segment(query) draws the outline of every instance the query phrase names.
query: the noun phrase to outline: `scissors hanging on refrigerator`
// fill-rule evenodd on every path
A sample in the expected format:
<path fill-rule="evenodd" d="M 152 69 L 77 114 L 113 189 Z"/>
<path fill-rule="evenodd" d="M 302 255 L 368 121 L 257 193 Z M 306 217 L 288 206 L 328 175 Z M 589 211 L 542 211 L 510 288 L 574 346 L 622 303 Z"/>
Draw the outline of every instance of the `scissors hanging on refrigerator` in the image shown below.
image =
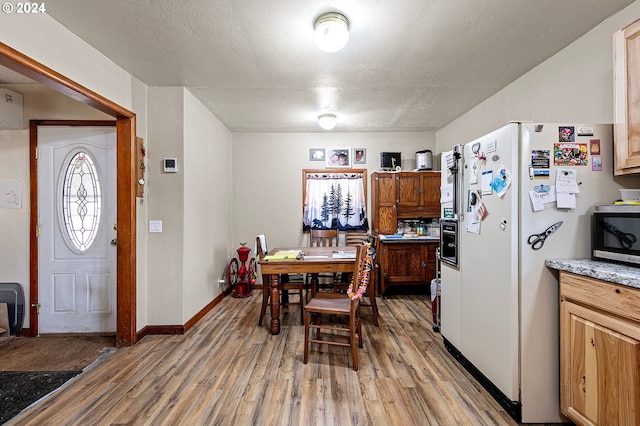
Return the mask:
<path fill-rule="evenodd" d="M 563 220 L 552 225 L 546 229 L 543 233 L 530 235 L 527 241 L 531 246 L 532 249 L 537 250 L 541 248 L 544 244 L 546 238 L 557 230 L 563 223 Z"/>

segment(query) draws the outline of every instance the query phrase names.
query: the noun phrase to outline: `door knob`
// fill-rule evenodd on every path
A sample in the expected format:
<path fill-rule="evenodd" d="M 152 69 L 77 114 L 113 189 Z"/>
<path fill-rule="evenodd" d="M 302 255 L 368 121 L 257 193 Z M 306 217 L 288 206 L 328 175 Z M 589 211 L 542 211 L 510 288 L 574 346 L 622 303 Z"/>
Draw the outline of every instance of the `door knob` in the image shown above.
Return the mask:
<path fill-rule="evenodd" d="M 114 246 L 118 245 L 117 244 L 117 239 L 115 238 L 111 240 L 110 244 Z"/>

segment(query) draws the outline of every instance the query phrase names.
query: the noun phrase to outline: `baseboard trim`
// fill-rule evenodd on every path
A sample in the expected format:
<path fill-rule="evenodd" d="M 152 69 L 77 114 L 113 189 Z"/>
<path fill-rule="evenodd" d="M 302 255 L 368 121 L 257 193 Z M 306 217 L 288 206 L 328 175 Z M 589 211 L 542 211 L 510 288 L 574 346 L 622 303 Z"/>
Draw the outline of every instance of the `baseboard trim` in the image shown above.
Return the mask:
<path fill-rule="evenodd" d="M 443 338 L 445 347 L 448 351 L 491 395 L 516 422 L 521 423 L 522 419 L 522 405 L 520 401 L 512 401 L 479 370 L 450 342 L 445 338 Z"/>
<path fill-rule="evenodd" d="M 137 332 L 136 341 L 138 341 L 148 335 L 177 335 L 186 333 L 190 329 L 208 313 L 229 294 L 229 290 L 219 295 L 204 307 L 183 325 L 147 325 Z"/>

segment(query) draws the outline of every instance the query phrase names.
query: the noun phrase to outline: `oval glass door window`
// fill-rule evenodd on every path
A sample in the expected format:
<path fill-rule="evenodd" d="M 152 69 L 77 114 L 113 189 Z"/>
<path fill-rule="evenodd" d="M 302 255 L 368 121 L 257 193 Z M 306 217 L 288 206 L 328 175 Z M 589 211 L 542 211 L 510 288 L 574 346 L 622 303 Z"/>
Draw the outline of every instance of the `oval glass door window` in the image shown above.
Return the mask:
<path fill-rule="evenodd" d="M 99 229 L 102 201 L 101 188 L 95 163 L 88 152 L 81 151 L 73 154 L 68 162 L 61 189 L 62 198 L 61 200 L 63 227 L 66 231 L 65 239 L 75 251 L 84 252 L 89 248 L 95 239 Z"/>

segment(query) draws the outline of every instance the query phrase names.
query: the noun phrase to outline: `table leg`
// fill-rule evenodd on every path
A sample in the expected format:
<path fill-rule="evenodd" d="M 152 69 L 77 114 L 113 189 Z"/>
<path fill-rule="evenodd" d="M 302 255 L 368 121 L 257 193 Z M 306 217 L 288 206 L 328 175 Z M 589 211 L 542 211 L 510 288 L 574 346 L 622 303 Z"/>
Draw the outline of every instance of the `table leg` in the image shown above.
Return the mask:
<path fill-rule="evenodd" d="M 311 288 L 311 292 L 312 298 L 315 296 L 318 290 L 319 280 L 319 274 L 317 273 L 312 273 L 311 276 L 311 280 L 310 284 Z"/>
<path fill-rule="evenodd" d="M 280 319 L 279 315 L 280 311 L 280 301 L 279 282 L 279 278 L 278 274 L 271 274 L 270 277 L 269 282 L 271 294 L 270 298 L 271 310 L 271 333 L 275 335 L 280 333 Z"/>

